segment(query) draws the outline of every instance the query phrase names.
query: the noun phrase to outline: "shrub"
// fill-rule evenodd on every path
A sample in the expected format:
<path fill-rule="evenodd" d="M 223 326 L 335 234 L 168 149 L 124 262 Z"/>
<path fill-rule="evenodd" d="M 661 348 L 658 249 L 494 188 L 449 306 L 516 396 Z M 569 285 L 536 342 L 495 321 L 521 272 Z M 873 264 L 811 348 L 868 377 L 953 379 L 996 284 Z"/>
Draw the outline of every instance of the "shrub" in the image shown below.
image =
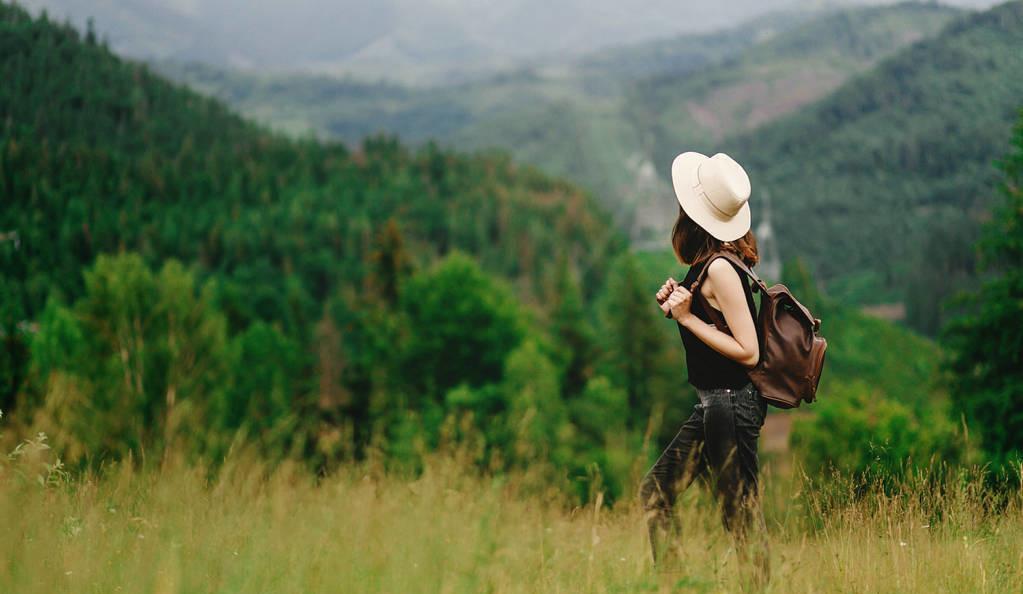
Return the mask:
<path fill-rule="evenodd" d="M 941 406 L 917 412 L 865 383 L 854 381 L 832 387 L 813 404 L 813 416 L 796 419 L 792 435 L 792 446 L 800 453 L 807 469 L 820 474 L 837 469 L 858 476 L 902 476 L 909 468 L 928 465 L 933 457 L 953 463 L 962 456 L 963 446 L 954 427 Z"/>

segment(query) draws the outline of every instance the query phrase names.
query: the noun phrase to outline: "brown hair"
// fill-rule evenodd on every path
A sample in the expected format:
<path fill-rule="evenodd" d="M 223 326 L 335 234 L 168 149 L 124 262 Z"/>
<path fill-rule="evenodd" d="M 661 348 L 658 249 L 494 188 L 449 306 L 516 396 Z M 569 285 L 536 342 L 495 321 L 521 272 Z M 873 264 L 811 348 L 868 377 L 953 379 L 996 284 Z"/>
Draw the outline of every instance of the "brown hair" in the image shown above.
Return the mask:
<path fill-rule="evenodd" d="M 680 206 L 679 215 L 673 227 L 671 236 L 673 248 L 677 259 L 683 264 L 690 265 L 701 261 L 717 251 L 724 249 L 734 252 L 749 266 L 754 266 L 759 260 L 756 240 L 751 229 L 742 237 L 734 241 L 728 242 L 723 242 L 713 237 L 688 216 Z"/>

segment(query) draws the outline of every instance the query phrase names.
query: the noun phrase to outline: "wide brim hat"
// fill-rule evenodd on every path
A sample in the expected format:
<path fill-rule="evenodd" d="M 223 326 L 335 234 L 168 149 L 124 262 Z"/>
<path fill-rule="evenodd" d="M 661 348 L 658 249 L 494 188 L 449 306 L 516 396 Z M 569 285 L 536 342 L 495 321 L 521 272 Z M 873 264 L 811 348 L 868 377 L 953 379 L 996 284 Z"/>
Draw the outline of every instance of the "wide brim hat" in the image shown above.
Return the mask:
<path fill-rule="evenodd" d="M 725 153 L 718 153 L 710 157 L 697 152 L 689 151 L 678 155 L 673 161 L 671 169 L 672 180 L 677 199 L 684 212 L 697 224 L 718 240 L 733 241 L 745 235 L 751 227 L 751 214 L 748 202 L 751 191 L 750 179 L 741 165 Z"/>

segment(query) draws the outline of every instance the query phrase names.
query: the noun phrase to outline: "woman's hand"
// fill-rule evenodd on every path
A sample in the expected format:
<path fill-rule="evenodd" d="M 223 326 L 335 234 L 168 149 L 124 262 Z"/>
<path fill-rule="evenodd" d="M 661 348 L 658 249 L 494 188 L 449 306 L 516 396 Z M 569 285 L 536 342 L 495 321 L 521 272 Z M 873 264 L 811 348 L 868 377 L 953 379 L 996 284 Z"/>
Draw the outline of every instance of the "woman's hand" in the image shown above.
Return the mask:
<path fill-rule="evenodd" d="M 692 300 L 692 296 L 691 292 L 681 286 L 677 286 L 661 306 L 663 311 L 667 312 L 670 311 L 673 319 L 682 324 L 690 315 L 690 311 Z"/>
<path fill-rule="evenodd" d="M 680 284 L 671 277 L 670 276 L 658 292 L 657 291 L 656 298 L 658 303 L 662 304 L 675 289 Z"/>

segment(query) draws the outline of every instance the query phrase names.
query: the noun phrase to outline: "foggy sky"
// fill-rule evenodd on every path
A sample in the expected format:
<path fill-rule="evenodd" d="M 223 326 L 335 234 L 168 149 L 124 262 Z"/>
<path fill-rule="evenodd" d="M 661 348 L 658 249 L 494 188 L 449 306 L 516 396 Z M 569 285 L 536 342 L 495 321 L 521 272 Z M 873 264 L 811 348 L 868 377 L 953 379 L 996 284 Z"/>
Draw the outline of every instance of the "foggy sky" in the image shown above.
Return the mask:
<path fill-rule="evenodd" d="M 136 58 L 195 60 L 221 65 L 250 68 L 300 69 L 385 77 L 410 73 L 493 67 L 536 55 L 565 55 L 689 32 L 704 32 L 736 24 L 767 12 L 807 9 L 840 3 L 809 0 L 722 0 L 699 2 L 680 0 L 139 0 L 22 0 L 21 4 L 35 12 L 44 7 L 56 18 L 70 17 L 79 26 L 92 15 L 98 32 L 106 37 L 115 51 Z M 988 0 L 953 0 L 950 4 L 978 8 L 997 4 Z M 845 4 L 868 2 L 847 0 Z"/>

